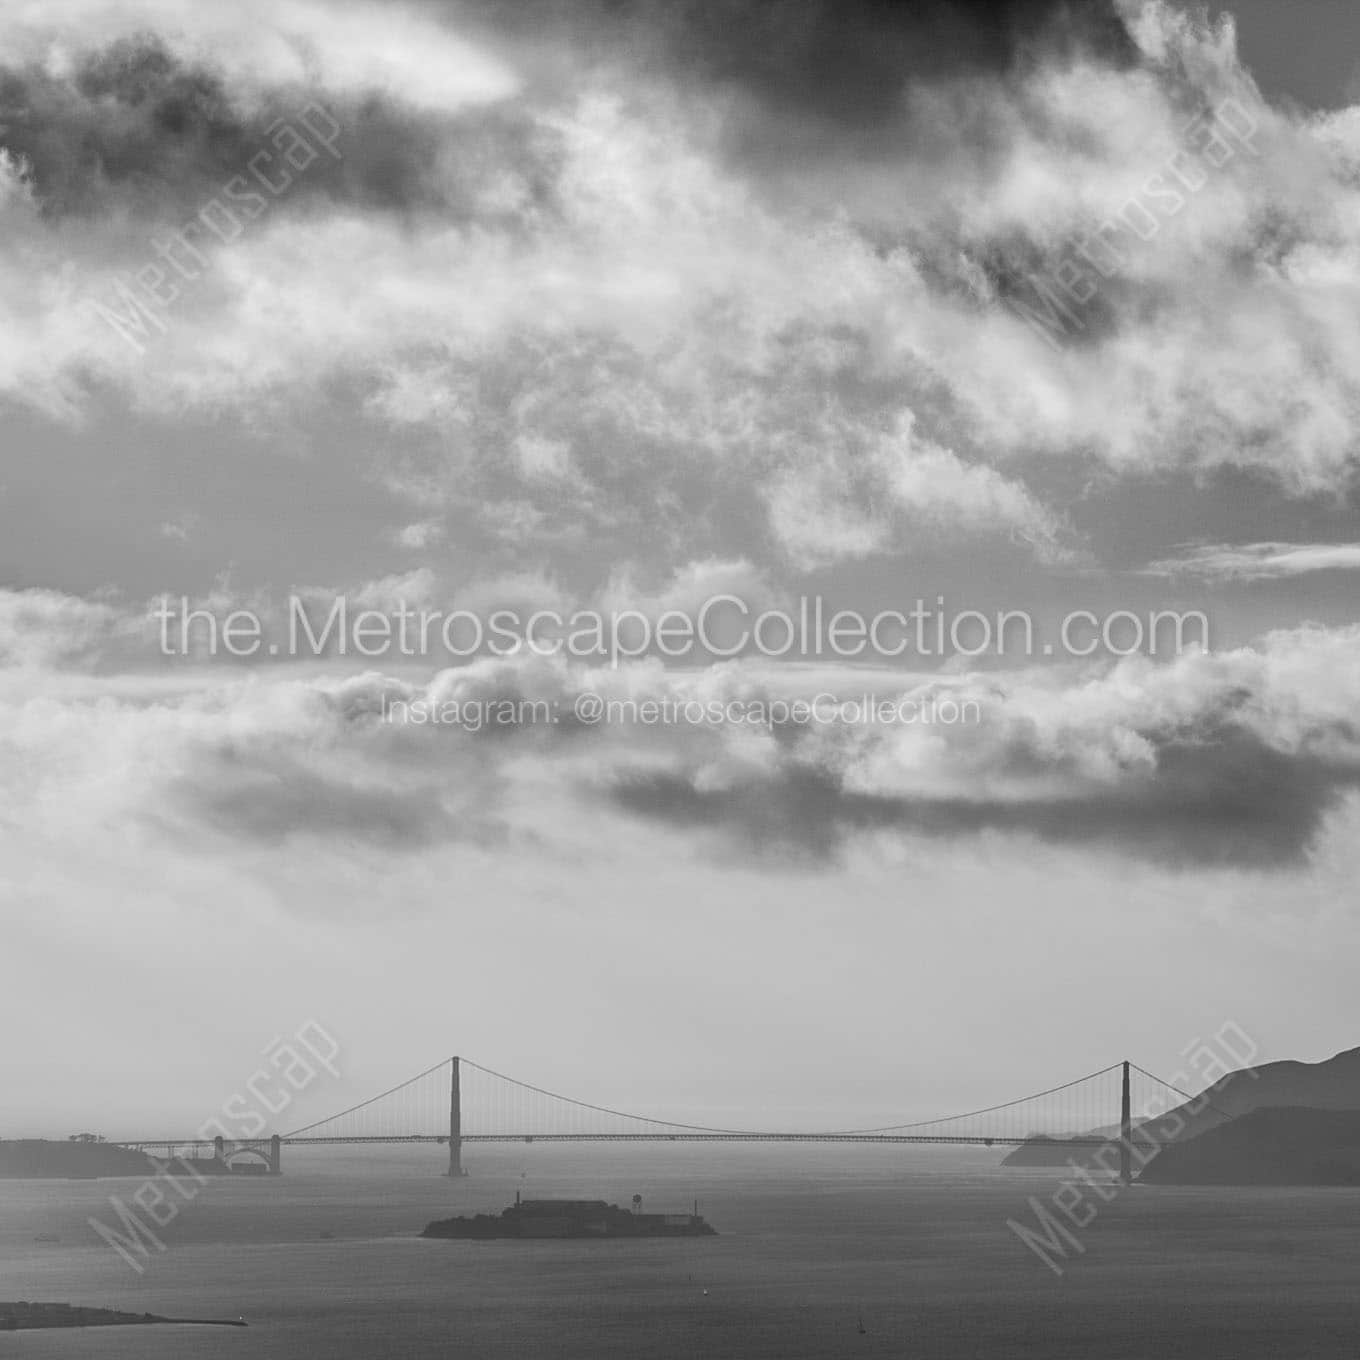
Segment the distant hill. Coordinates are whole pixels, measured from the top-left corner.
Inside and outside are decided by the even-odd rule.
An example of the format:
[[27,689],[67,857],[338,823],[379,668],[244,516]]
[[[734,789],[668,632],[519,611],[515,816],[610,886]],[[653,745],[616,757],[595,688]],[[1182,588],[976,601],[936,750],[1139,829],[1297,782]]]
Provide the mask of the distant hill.
[[1193,1138],[1166,1147],[1149,1164],[1140,1177],[1143,1182],[1157,1184],[1260,1186],[1360,1186],[1360,1110],[1330,1110],[1294,1107],[1260,1108]]
[[[1229,1116],[1235,1117],[1270,1106],[1341,1110],[1360,1110],[1360,1047],[1341,1052],[1329,1059],[1313,1064],[1295,1061],[1278,1061],[1230,1073],[1208,1090],[1209,1102]],[[1188,1137],[1224,1122],[1222,1116],[1206,1108],[1198,1115],[1186,1115],[1194,1125],[1180,1137]],[[1171,1122],[1168,1115],[1162,1122]]]
[[[1236,1071],[1220,1079],[1202,1095],[1157,1118],[1135,1125],[1135,1138],[1165,1146],[1186,1141],[1255,1110],[1271,1107],[1303,1107],[1325,1110],[1360,1110],[1360,1048],[1354,1048],[1317,1063],[1278,1061]],[[1075,1150],[1052,1144],[1022,1144],[1005,1157],[1003,1166],[1041,1166],[1064,1165],[1071,1156],[1081,1165],[1090,1148]],[[1118,1139],[1118,1125],[1113,1123],[1090,1131],[1097,1135]]]
[[0,1178],[42,1179],[47,1178],[81,1178],[155,1175],[155,1168],[147,1154],[108,1144],[42,1140],[0,1140]]

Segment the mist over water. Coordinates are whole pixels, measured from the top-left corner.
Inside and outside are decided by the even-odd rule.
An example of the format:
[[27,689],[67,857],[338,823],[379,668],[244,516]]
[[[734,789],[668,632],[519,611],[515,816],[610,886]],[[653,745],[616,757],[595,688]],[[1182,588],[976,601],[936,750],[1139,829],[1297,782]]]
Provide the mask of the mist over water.
[[[130,1328],[26,1333],[13,1352],[27,1356],[282,1360],[423,1360],[457,1354],[485,1357],[821,1357],[830,1355],[1059,1358],[1189,1355],[1230,1360],[1301,1355],[1296,1337],[1308,1328],[1308,1357],[1353,1356],[1360,1323],[1354,1299],[1354,1264],[1360,1251],[1360,1191],[1132,1188],[1102,1207],[1057,1277],[1005,1226],[1008,1217],[1032,1222],[1027,1197],[1046,1200],[1057,1182],[1052,1173],[1000,1170],[996,1150],[937,1148],[550,1147],[471,1148],[467,1179],[442,1178],[440,1149],[288,1149],[282,1178],[215,1180],[163,1231],[168,1250],[135,1274],[86,1224],[91,1214],[111,1223],[108,1195],[132,1196],[139,1182],[0,1182],[0,1295],[193,1317],[246,1317],[249,1329]],[[503,1208],[520,1189],[525,1195],[601,1197],[625,1205],[639,1192],[647,1210],[698,1208],[720,1232],[718,1238],[598,1242],[422,1241],[415,1236],[429,1219]]]

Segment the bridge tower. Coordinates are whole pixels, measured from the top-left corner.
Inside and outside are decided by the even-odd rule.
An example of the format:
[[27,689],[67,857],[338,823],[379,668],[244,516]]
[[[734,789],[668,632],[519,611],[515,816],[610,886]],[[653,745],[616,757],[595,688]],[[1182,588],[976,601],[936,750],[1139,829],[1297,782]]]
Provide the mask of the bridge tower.
[[1122,1068],[1120,1163],[1120,1178],[1123,1184],[1128,1185],[1132,1183],[1132,1168],[1131,1164],[1132,1146],[1132,1129],[1130,1087],[1130,1061],[1124,1060]]
[[460,1177],[465,1174],[461,1162],[461,1105],[460,1082],[460,1058],[454,1055],[450,1062],[449,1157],[449,1168],[447,1174],[451,1177]]
[[268,1158],[269,1173],[273,1175],[281,1175],[281,1152],[282,1140],[279,1134],[273,1134],[270,1140],[270,1148]]

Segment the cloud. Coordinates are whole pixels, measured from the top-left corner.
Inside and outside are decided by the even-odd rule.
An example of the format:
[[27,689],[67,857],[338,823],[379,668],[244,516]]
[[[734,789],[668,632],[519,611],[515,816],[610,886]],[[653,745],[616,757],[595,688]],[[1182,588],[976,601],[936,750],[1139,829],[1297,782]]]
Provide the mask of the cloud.
[[147,223],[147,251],[153,227],[185,231],[200,249],[226,234],[200,216],[213,199],[244,222],[254,221],[266,204],[284,211],[304,211],[317,197],[376,210],[438,210],[453,222],[476,214],[478,189],[459,168],[481,162],[497,164],[506,178],[535,169],[527,139],[535,134],[525,118],[485,109],[472,118],[458,111],[431,113],[370,90],[358,97],[329,85],[321,97],[306,86],[281,86],[247,99],[215,63],[191,64],[172,52],[161,34],[139,34],[81,54],[72,67],[0,66],[0,94],[7,116],[0,143],[19,165],[45,218],[125,214]]
[[[1020,835],[1059,845],[1103,847],[1107,852],[1178,866],[1228,865],[1274,870],[1294,867],[1307,853],[1327,814],[1337,808],[1345,792],[1360,785],[1360,769],[1353,759],[1341,768],[1309,757],[1294,759],[1271,748],[1247,731],[1231,725],[1221,730],[1207,726],[1156,745],[1155,770],[1112,787],[1085,786],[1077,779],[1064,791],[1055,770],[1048,789],[1032,796],[958,796],[921,791],[904,794],[847,788],[840,771],[794,761],[779,779],[756,778],[714,788],[697,785],[691,773],[672,770],[627,774],[611,792],[619,807],[673,825],[706,828],[754,849],[762,858],[822,861],[835,858],[857,832],[959,838],[990,832]],[[1003,760],[1024,762],[1033,755],[1019,742]]]
[[411,523],[404,526],[394,534],[394,540],[399,547],[411,551],[421,551],[436,546],[443,541],[445,532],[444,527],[438,520],[429,519]]
[[7,60],[57,73],[69,72],[94,53],[153,33],[178,62],[218,71],[231,87],[250,97],[281,87],[323,88],[347,97],[387,96],[414,107],[446,113],[513,95],[517,79],[504,65],[417,9],[397,3],[326,4],[321,0],[245,0],[227,7],[206,7],[189,0],[50,0],[42,5],[6,4],[3,13]]
[[[411,852],[433,844],[493,843],[503,834],[495,813],[496,773],[468,757],[452,772],[413,758],[416,746],[374,724],[385,699],[408,695],[405,685],[376,677],[277,677],[257,682],[187,673],[172,682],[145,675],[72,686],[30,672],[26,682],[11,672],[0,690],[0,745],[6,753],[0,817],[44,835],[79,835],[82,827],[113,824],[136,836],[150,833],[202,852],[234,844],[279,845],[301,837],[352,847]],[[32,802],[16,819],[25,796]]]
[[726,594],[744,602],[749,612],[755,613],[784,602],[765,574],[748,560],[710,558],[686,564],[658,586],[650,590],[640,586],[627,569],[617,569],[591,604],[604,613],[637,612],[654,622],[664,613],[675,610],[695,619],[706,602]]
[[1200,545],[1181,556],[1149,563],[1140,574],[1155,576],[1193,576],[1213,580],[1259,581],[1291,578],[1318,572],[1360,570],[1360,545],[1347,543],[1303,544],[1266,542],[1240,545]]
[[0,666],[25,669],[62,668],[98,660],[114,664],[129,662],[138,650],[151,645],[153,635],[150,617],[138,617],[113,599],[84,599],[53,590],[33,589],[22,591],[0,591]]
[[819,153],[833,137],[850,142],[867,131],[881,131],[902,124],[903,92],[909,85],[984,73],[1003,74],[1038,50],[1091,52],[1110,62],[1132,61],[1137,53],[1115,5],[1106,0],[1075,6],[1064,0],[918,0],[911,5],[885,0],[648,0],[531,0],[509,8],[482,0],[469,8],[494,30],[518,39],[547,30],[585,55],[659,68],[672,78],[704,87],[708,97],[738,96],[731,139],[769,154],[777,137],[786,151],[799,142]]
[[[698,837],[728,855],[779,864],[835,862],[850,845],[1002,835],[1173,864],[1287,870],[1306,862],[1323,829],[1360,780],[1360,628],[1308,628],[1268,635],[1253,647],[1156,664],[1141,659],[981,676],[913,677],[882,670],[728,663],[698,672],[668,672],[654,660],[600,670],[530,655],[482,659],[424,680],[373,673],[341,676],[332,665],[261,667],[247,675],[199,670],[122,676],[53,669],[70,645],[49,649],[47,664],[8,672],[0,693],[0,737],[11,771],[0,814],[11,824],[77,833],[86,820],[138,825],[217,842],[277,843],[295,836],[416,853],[426,846],[467,841],[492,849],[529,843],[570,858],[584,807],[650,824],[671,836]],[[855,707],[845,722],[822,700],[819,721],[797,721],[769,705],[831,694]],[[60,639],[89,627],[88,611],[43,598],[49,632]],[[865,698],[903,708],[916,721],[866,720]],[[576,703],[585,694],[613,707],[598,726],[581,722]],[[526,597],[541,598],[549,584],[523,581]],[[713,565],[696,571],[713,579],[731,569]]]
[[187,515],[175,520],[162,521],[159,531],[162,537],[179,543],[187,543],[198,522],[196,516]]
[[394,850],[458,841],[471,830],[467,819],[456,819],[440,798],[438,788],[402,785],[319,771],[296,758],[281,758],[259,750],[243,752],[235,745],[223,744],[166,787],[165,796],[193,819],[232,838],[279,844],[304,835]]
[[[1236,57],[1233,33],[1152,3],[1123,25],[1102,6],[1082,10],[1097,27],[1063,43],[1063,6],[948,7],[859,6],[821,43],[831,7],[688,6],[649,37],[651,8],[402,11],[385,37],[367,6],[338,9],[332,32],[302,0],[221,19],[166,0],[117,9],[89,0],[79,42],[59,51],[33,9],[0,14],[37,118],[8,134],[33,165],[0,160],[0,226],[13,246],[0,268],[0,394],[72,422],[111,399],[159,420],[230,411],[259,426],[333,403],[383,450],[380,481],[410,502],[409,523],[462,515],[499,566],[532,570],[549,551],[596,552],[659,574],[707,556],[795,572],[971,539],[1020,545],[1048,564],[1082,557],[1060,488],[1171,474],[1206,480],[1229,468],[1266,476],[1289,496],[1350,495],[1360,446],[1360,196],[1354,111],[1319,117],[1268,108]],[[151,259],[144,223],[175,227],[192,206],[172,185],[214,184],[258,134],[277,94],[306,90],[345,125],[343,158],[229,241],[201,243],[210,261],[134,344],[90,309]],[[1170,164],[1190,165],[1200,183],[1148,238],[1114,227],[1121,260],[1057,351],[1012,310],[1016,286],[1067,259],[1104,222],[1116,222]],[[856,86],[827,76],[872,55],[912,51],[941,25],[973,33],[955,66]],[[1226,161],[1186,160],[1190,120],[1230,99],[1253,126]],[[800,143],[810,121],[835,149],[785,174],[764,132]],[[402,79],[426,59],[450,77],[445,94]],[[771,24],[787,39],[765,58]]]
[[[776,740],[729,740],[616,773],[608,794],[622,808],[664,824],[705,829],[775,858],[835,856],[848,838],[864,834],[965,838],[988,832],[1015,834],[1184,865],[1223,864],[1282,870],[1305,858],[1327,815],[1360,783],[1360,738],[1353,667],[1360,631],[1309,630],[1267,637],[1259,649],[1186,657],[1164,668],[1130,660],[1101,670],[967,679],[946,691],[954,702],[976,701],[983,717],[975,724],[806,728]],[[918,701],[941,694],[930,681],[911,692]],[[1336,679],[1335,666],[1351,666],[1350,674]]]

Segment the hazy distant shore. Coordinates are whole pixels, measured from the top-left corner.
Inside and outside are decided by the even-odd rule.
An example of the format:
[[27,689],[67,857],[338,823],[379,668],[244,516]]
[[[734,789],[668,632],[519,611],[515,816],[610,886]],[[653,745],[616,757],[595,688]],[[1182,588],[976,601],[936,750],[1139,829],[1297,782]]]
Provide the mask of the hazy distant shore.
[[244,1320],[189,1319],[168,1318],[148,1313],[137,1314],[108,1309],[83,1307],[62,1303],[0,1302],[0,1331],[76,1328],[112,1326],[178,1324],[225,1326],[246,1326]]
[[116,1177],[123,1176],[154,1176],[156,1168],[144,1152],[104,1143],[28,1139],[24,1140],[0,1140],[0,1178],[23,1179]]

